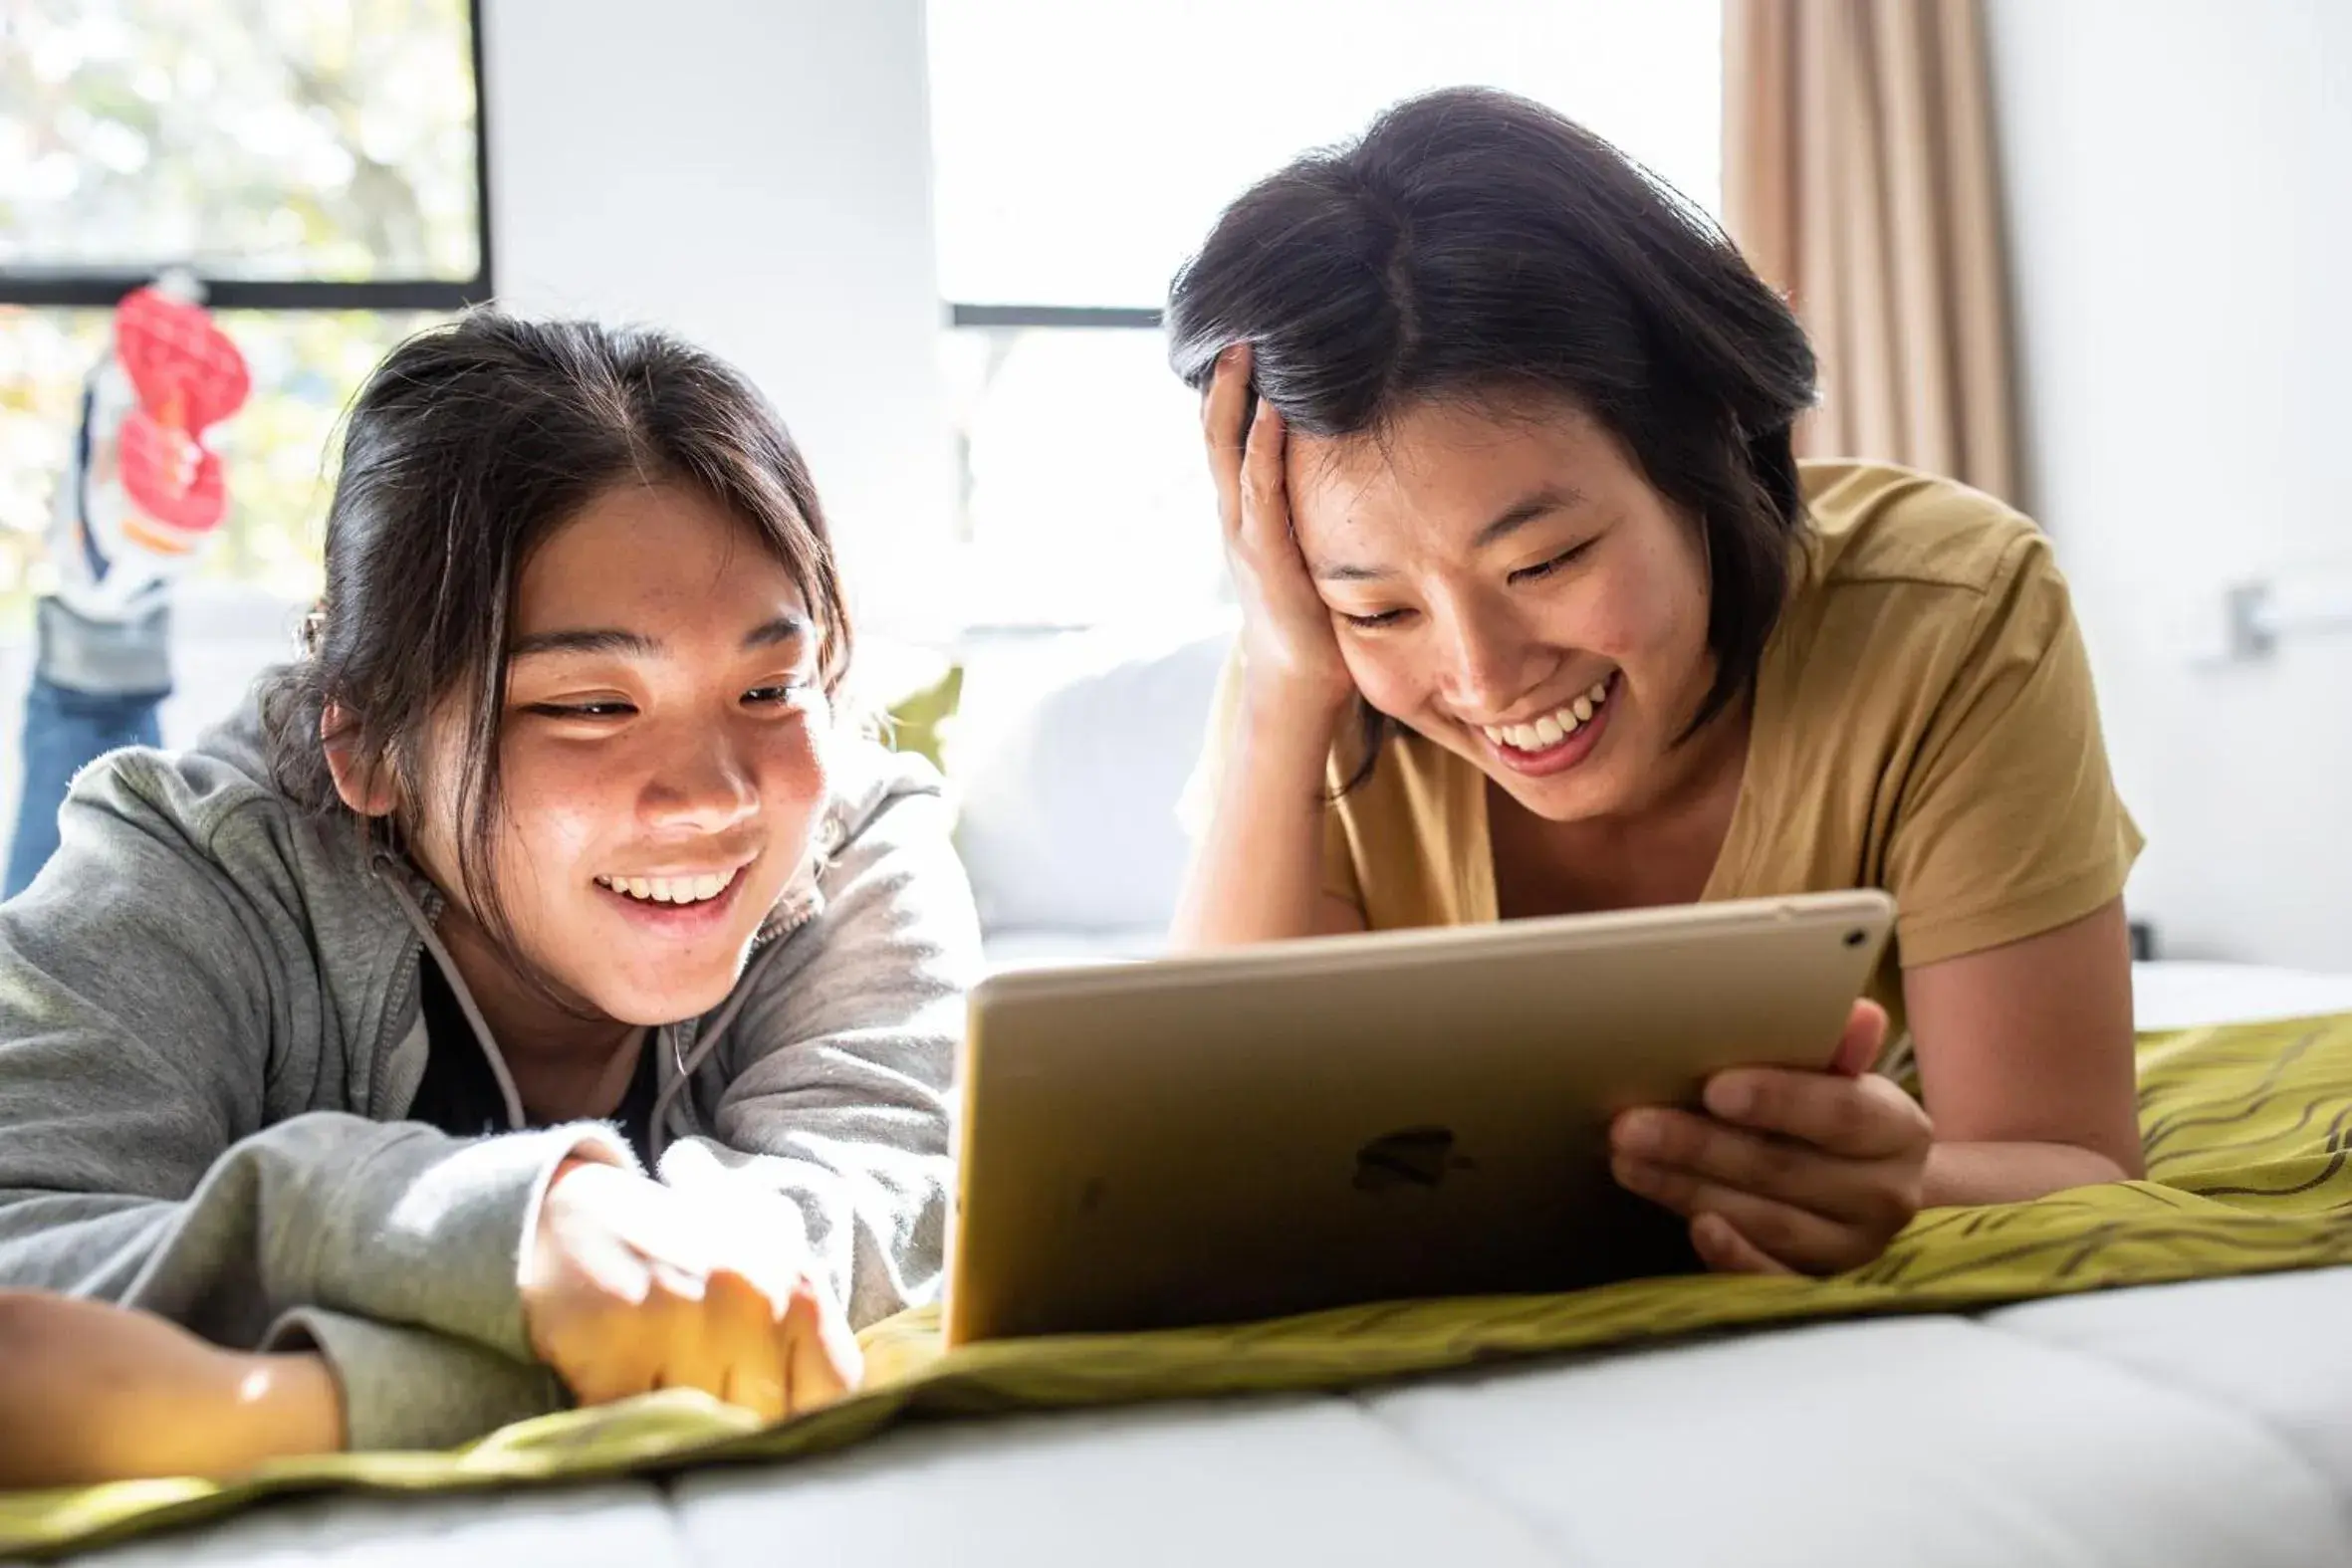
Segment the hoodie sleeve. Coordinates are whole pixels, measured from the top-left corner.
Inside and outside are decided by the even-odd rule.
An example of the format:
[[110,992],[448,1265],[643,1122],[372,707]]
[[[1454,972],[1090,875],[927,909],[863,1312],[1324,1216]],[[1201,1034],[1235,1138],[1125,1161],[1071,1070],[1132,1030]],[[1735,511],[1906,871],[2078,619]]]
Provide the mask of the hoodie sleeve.
[[664,1153],[660,1173],[674,1185],[689,1186],[714,1166],[781,1194],[797,1206],[818,1264],[859,1328],[937,1293],[953,1180],[949,1152],[950,1093],[967,992],[980,976],[980,936],[968,880],[950,842],[950,807],[934,788],[891,796],[841,848],[821,883],[825,902],[759,970],[746,1004],[717,1047],[727,1078],[717,1109],[715,1140],[693,1139]]
[[[257,1346],[288,1313],[311,1308],[461,1341],[519,1363],[531,1360],[517,1282],[520,1245],[557,1164],[576,1148],[632,1163],[611,1129],[591,1124],[468,1141],[336,1108],[364,1102],[373,1041],[342,1051],[340,1023],[325,998],[279,812],[202,799],[196,782],[152,754],[124,754],[84,776],[61,814],[62,848],[33,888],[0,909],[0,1284],[61,1290],[159,1312],[226,1346]],[[364,1409],[367,1392],[402,1382],[398,1365],[338,1365],[355,1434],[402,1438],[397,1412]],[[333,1360],[342,1342],[397,1357],[398,1335],[318,1335]]]
[[279,1321],[263,1348],[273,1351],[316,1350],[323,1354],[336,1378],[345,1413],[347,1446],[353,1453],[454,1448],[510,1424],[570,1407],[571,1400],[556,1373],[543,1365],[518,1361],[469,1341],[314,1308],[302,1308]]

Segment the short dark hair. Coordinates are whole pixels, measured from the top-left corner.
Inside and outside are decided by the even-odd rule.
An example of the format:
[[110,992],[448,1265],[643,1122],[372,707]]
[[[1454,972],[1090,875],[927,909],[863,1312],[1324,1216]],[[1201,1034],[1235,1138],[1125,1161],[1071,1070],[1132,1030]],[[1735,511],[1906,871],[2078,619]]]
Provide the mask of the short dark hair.
[[[1529,393],[1569,399],[1620,440],[1653,487],[1699,521],[1710,574],[1709,642],[1718,670],[1686,738],[1749,690],[1788,588],[1792,549],[1806,527],[1791,444],[1791,421],[1815,400],[1815,357],[1790,309],[1749,268],[1725,233],[1689,201],[1594,134],[1538,104],[1492,90],[1435,92],[1386,110],[1358,140],[1302,156],[1236,199],[1173,284],[1167,318],[1172,367],[1196,390],[1206,385],[1220,351],[1240,340],[1252,344],[1254,387],[1294,429],[1321,438],[1373,431],[1414,405],[1444,397],[1510,403]],[[1388,722],[1364,704],[1362,782],[1375,762]]]
[[804,458],[775,411],[746,378],[716,357],[659,333],[477,312],[401,342],[377,367],[349,409],[340,471],[326,521],[325,593],[305,627],[305,655],[273,676],[263,694],[264,737],[275,784],[302,808],[330,816],[342,807],[321,739],[328,705],[339,708],[354,761],[402,783],[400,807],[387,825],[396,843],[414,832],[428,721],[445,698],[462,699],[467,729],[457,792],[460,877],[487,930],[520,963],[500,891],[489,874],[502,804],[499,743],[514,596],[527,560],[554,532],[614,484],[661,483],[694,488],[746,525],[797,579],[817,624],[821,682],[836,695],[851,652],[851,631],[834,550]]

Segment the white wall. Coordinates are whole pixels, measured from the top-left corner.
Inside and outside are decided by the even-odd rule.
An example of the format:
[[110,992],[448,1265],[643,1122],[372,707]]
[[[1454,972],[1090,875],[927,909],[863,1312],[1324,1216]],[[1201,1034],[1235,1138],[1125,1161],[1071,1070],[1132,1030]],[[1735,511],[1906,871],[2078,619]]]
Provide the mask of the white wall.
[[776,402],[809,457],[868,623],[897,624],[922,616],[921,602],[885,591],[946,541],[951,515],[950,450],[938,356],[940,316],[930,212],[927,84],[920,0],[486,0],[486,62],[497,278],[502,298],[518,308],[659,323],[721,353],[748,371]]
[[2352,633],[2287,638],[2270,660],[2199,669],[2185,647],[2184,616],[2217,609],[2223,585],[2238,579],[2352,580],[2352,314],[2342,262],[2352,237],[2352,7],[2325,0],[1988,0],[1992,68],[2009,214],[2030,505],[2053,534],[2087,632],[2120,782],[2151,842],[2130,894],[2136,914],[2157,920],[2169,956],[2214,956],[2352,971]]

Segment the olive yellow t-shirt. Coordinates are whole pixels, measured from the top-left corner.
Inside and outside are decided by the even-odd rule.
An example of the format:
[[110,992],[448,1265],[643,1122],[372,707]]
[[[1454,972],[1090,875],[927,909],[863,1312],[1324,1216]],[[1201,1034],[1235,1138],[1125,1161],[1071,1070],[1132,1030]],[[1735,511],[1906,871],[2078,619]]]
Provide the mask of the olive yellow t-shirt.
[[[2069,924],[2119,897],[2142,840],[2111,783],[2085,651],[2048,542],[2030,522],[1985,494],[1945,480],[1882,464],[1806,463],[1801,482],[1813,529],[1758,672],[1746,770],[1721,854],[1701,898],[1712,901],[1862,888],[1886,889],[1898,903],[1897,937],[1869,989],[1905,1039],[1900,971],[2006,944]],[[1372,777],[1325,811],[1324,889],[1361,910],[1371,930],[1495,921],[1499,915],[1485,774],[1447,749],[1400,727],[1385,745]],[[1232,706],[1223,700],[1204,773],[1215,768]]]

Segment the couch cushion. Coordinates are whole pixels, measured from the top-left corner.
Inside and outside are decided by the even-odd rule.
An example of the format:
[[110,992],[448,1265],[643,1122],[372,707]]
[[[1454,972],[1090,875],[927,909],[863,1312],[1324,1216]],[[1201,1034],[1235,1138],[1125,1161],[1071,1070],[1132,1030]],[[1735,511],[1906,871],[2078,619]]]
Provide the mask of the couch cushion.
[[1075,930],[1166,928],[1189,850],[1176,818],[1175,803],[1195,764],[1230,632],[1220,624],[1150,639],[1080,635],[1023,648],[966,651],[967,678],[961,712],[947,745],[948,770],[960,795],[958,844],[972,877],[984,927]]

